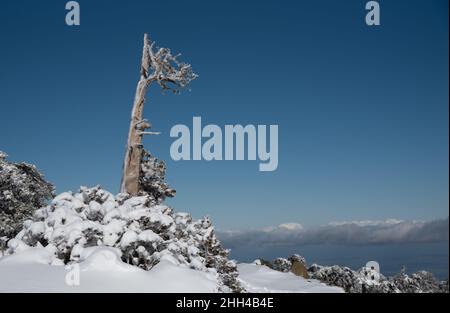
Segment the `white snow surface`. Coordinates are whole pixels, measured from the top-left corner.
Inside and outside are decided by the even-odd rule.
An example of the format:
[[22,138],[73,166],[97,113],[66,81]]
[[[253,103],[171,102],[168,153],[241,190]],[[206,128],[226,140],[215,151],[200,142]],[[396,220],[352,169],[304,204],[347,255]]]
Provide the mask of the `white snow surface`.
[[[121,262],[119,249],[103,246],[90,248],[85,250],[79,266],[79,285],[73,284],[75,275],[74,268],[64,266],[55,256],[51,249],[39,247],[28,247],[18,240],[11,243],[19,246],[14,254],[0,258],[0,292],[65,292],[69,293],[86,292],[103,292],[146,293],[152,292],[163,293],[179,292],[184,293],[208,293],[217,292],[217,277],[213,274],[175,265],[171,262],[163,260],[149,271]],[[307,280],[290,273],[282,273],[257,264],[238,264],[240,279],[248,292],[321,292],[343,292],[341,288],[327,286],[315,280]]]
[[338,287],[331,287],[313,279],[305,279],[296,275],[291,272],[286,272],[286,273],[273,270],[264,265],[259,265],[255,263],[250,264],[246,263],[242,263],[238,265],[239,276],[241,281],[248,292],[255,293],[344,293],[343,289]]
[[216,292],[217,286],[216,276],[212,274],[178,266],[163,260],[149,271],[144,270],[122,262],[118,254],[114,249],[107,247],[97,247],[86,259],[79,264],[79,285],[73,284],[69,285],[73,280],[74,268],[70,268],[63,265],[51,265],[54,258],[53,254],[45,248],[30,248],[0,259],[0,292],[106,292],[143,293],[154,292],[165,293],[174,292],[189,293],[204,292],[208,293]]

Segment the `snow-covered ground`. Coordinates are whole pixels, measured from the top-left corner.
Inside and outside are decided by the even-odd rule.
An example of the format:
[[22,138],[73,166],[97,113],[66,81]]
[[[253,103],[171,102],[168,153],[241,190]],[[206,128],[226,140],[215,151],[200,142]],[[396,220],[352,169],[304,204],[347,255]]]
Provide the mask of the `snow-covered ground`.
[[127,264],[121,261],[115,251],[109,248],[98,249],[79,264],[79,268],[67,268],[62,264],[49,265],[53,258],[44,248],[31,248],[13,255],[0,258],[0,292],[131,292],[215,292],[217,282],[214,275],[187,268],[180,267],[166,261],[162,261],[154,267],[150,272]]
[[[47,249],[39,248],[26,248],[11,255],[0,258],[0,292],[146,292],[184,292],[188,293],[201,292],[217,292],[217,280],[213,274],[178,266],[166,261],[162,261],[149,271],[143,270],[125,263],[121,261],[117,252],[111,248],[100,247],[93,249],[79,265],[79,267],[69,268],[55,261],[54,257]],[[326,286],[314,280],[306,280],[291,273],[283,273],[272,270],[264,266],[252,264],[239,264],[239,271],[241,280],[249,292],[343,292],[340,288]]]
[[248,292],[258,293],[262,292],[266,293],[269,292],[290,293],[294,292],[303,293],[342,293],[343,289],[336,287],[331,287],[313,279],[305,279],[290,272],[285,273],[273,270],[266,266],[262,265],[248,264],[243,263],[238,264],[239,276],[244,286]]

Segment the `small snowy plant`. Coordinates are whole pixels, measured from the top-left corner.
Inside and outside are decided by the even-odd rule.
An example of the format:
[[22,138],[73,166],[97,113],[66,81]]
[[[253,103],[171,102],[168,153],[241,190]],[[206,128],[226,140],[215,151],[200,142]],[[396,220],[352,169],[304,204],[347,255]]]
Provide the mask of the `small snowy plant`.
[[347,293],[437,293],[448,292],[448,282],[439,282],[431,273],[424,271],[417,272],[409,276],[403,270],[398,274],[392,277],[386,277],[374,269],[363,267],[356,272],[347,267],[333,266],[322,266],[314,264],[307,270],[312,278],[320,280],[328,285],[342,287]]
[[36,211],[32,220],[26,221],[23,230],[15,237],[30,246],[43,246],[54,250],[57,258],[68,264],[81,261],[89,248],[96,246],[107,246],[120,250],[122,261],[149,271],[159,261],[165,260],[177,265],[217,274],[219,283],[218,290],[238,292],[243,290],[237,279],[236,263],[227,259],[228,251],[223,248],[217,238],[210,220],[206,217],[195,221],[188,213],[176,213],[168,206],[161,204],[150,194],[132,197],[127,194],[119,194],[115,196],[97,186],[93,188],[82,187],[78,193],[65,192],[54,198],[51,204]]
[[420,271],[416,273],[411,274],[411,276],[407,275],[403,269],[400,273],[391,278],[390,278],[396,286],[400,292],[409,293],[434,293],[439,292],[444,293],[444,292],[448,293],[448,282],[440,282],[436,280],[432,273],[425,271]]
[[174,197],[176,191],[172,188],[165,182],[166,168],[164,161],[160,160],[153,156],[147,151],[143,148],[140,167],[139,184],[139,189],[141,193],[145,193],[151,195],[155,200],[155,204],[161,203],[168,197]]
[[279,257],[281,258],[276,258],[273,263],[273,269],[274,269],[281,272],[288,272],[291,270],[292,262],[287,259],[283,258]]
[[[320,280],[328,285],[341,287],[348,293],[363,293],[363,287],[372,286],[375,282],[371,279],[370,275],[372,270],[370,269],[364,272],[358,272],[354,271],[347,267],[341,267],[336,265],[332,266],[321,266],[316,264],[312,264],[308,271],[312,278]],[[375,275],[373,278],[375,279]]]
[[4,152],[0,151],[0,252],[5,245],[7,238],[11,238],[15,236],[22,227],[22,222],[31,217],[35,209],[39,208],[45,205],[54,195],[53,193],[54,189],[53,185],[46,181],[42,175],[35,166],[25,163],[13,163],[6,160],[7,156]]

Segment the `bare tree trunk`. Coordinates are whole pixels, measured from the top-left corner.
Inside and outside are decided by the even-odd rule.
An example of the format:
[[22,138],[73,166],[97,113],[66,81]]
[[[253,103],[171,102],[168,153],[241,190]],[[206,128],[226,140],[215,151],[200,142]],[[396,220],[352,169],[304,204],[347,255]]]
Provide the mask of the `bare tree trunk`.
[[140,123],[144,123],[143,118],[143,112],[145,100],[145,96],[149,83],[147,79],[148,75],[148,66],[150,61],[148,37],[146,33],[144,36],[144,45],[141,66],[141,75],[137,87],[132,111],[128,138],[123,168],[121,187],[121,192],[125,192],[133,195],[137,195],[139,188],[139,182],[140,166],[142,154],[142,134],[139,125]]
[[[156,132],[146,132],[145,130],[151,127],[149,123],[143,119],[143,112],[146,92],[149,86],[152,82],[156,82],[163,90],[169,90],[177,94],[180,89],[185,87],[198,76],[193,72],[190,64],[177,61],[177,56],[171,54],[170,49],[164,48],[154,48],[154,43],[149,40],[147,34],[145,34],[143,51],[140,74],[140,78],[137,87],[132,112],[127,145],[123,168],[121,187],[121,192],[128,193],[134,196],[138,194],[140,190],[140,176],[142,159],[144,154],[142,143],[142,136],[160,134]],[[171,195],[175,191],[170,191]]]

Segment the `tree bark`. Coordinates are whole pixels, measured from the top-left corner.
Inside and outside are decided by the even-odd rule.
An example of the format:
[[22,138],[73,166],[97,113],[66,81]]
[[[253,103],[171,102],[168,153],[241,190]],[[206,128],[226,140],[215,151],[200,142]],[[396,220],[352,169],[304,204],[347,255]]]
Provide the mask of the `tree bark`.
[[141,66],[141,71],[140,79],[137,85],[136,92],[131,117],[129,132],[123,168],[121,187],[121,192],[128,193],[134,196],[138,194],[139,190],[139,178],[142,153],[142,134],[138,126],[143,120],[143,112],[145,100],[145,96],[149,85],[148,76],[148,66],[151,62],[149,52],[149,43],[147,33],[144,36],[144,45]]

